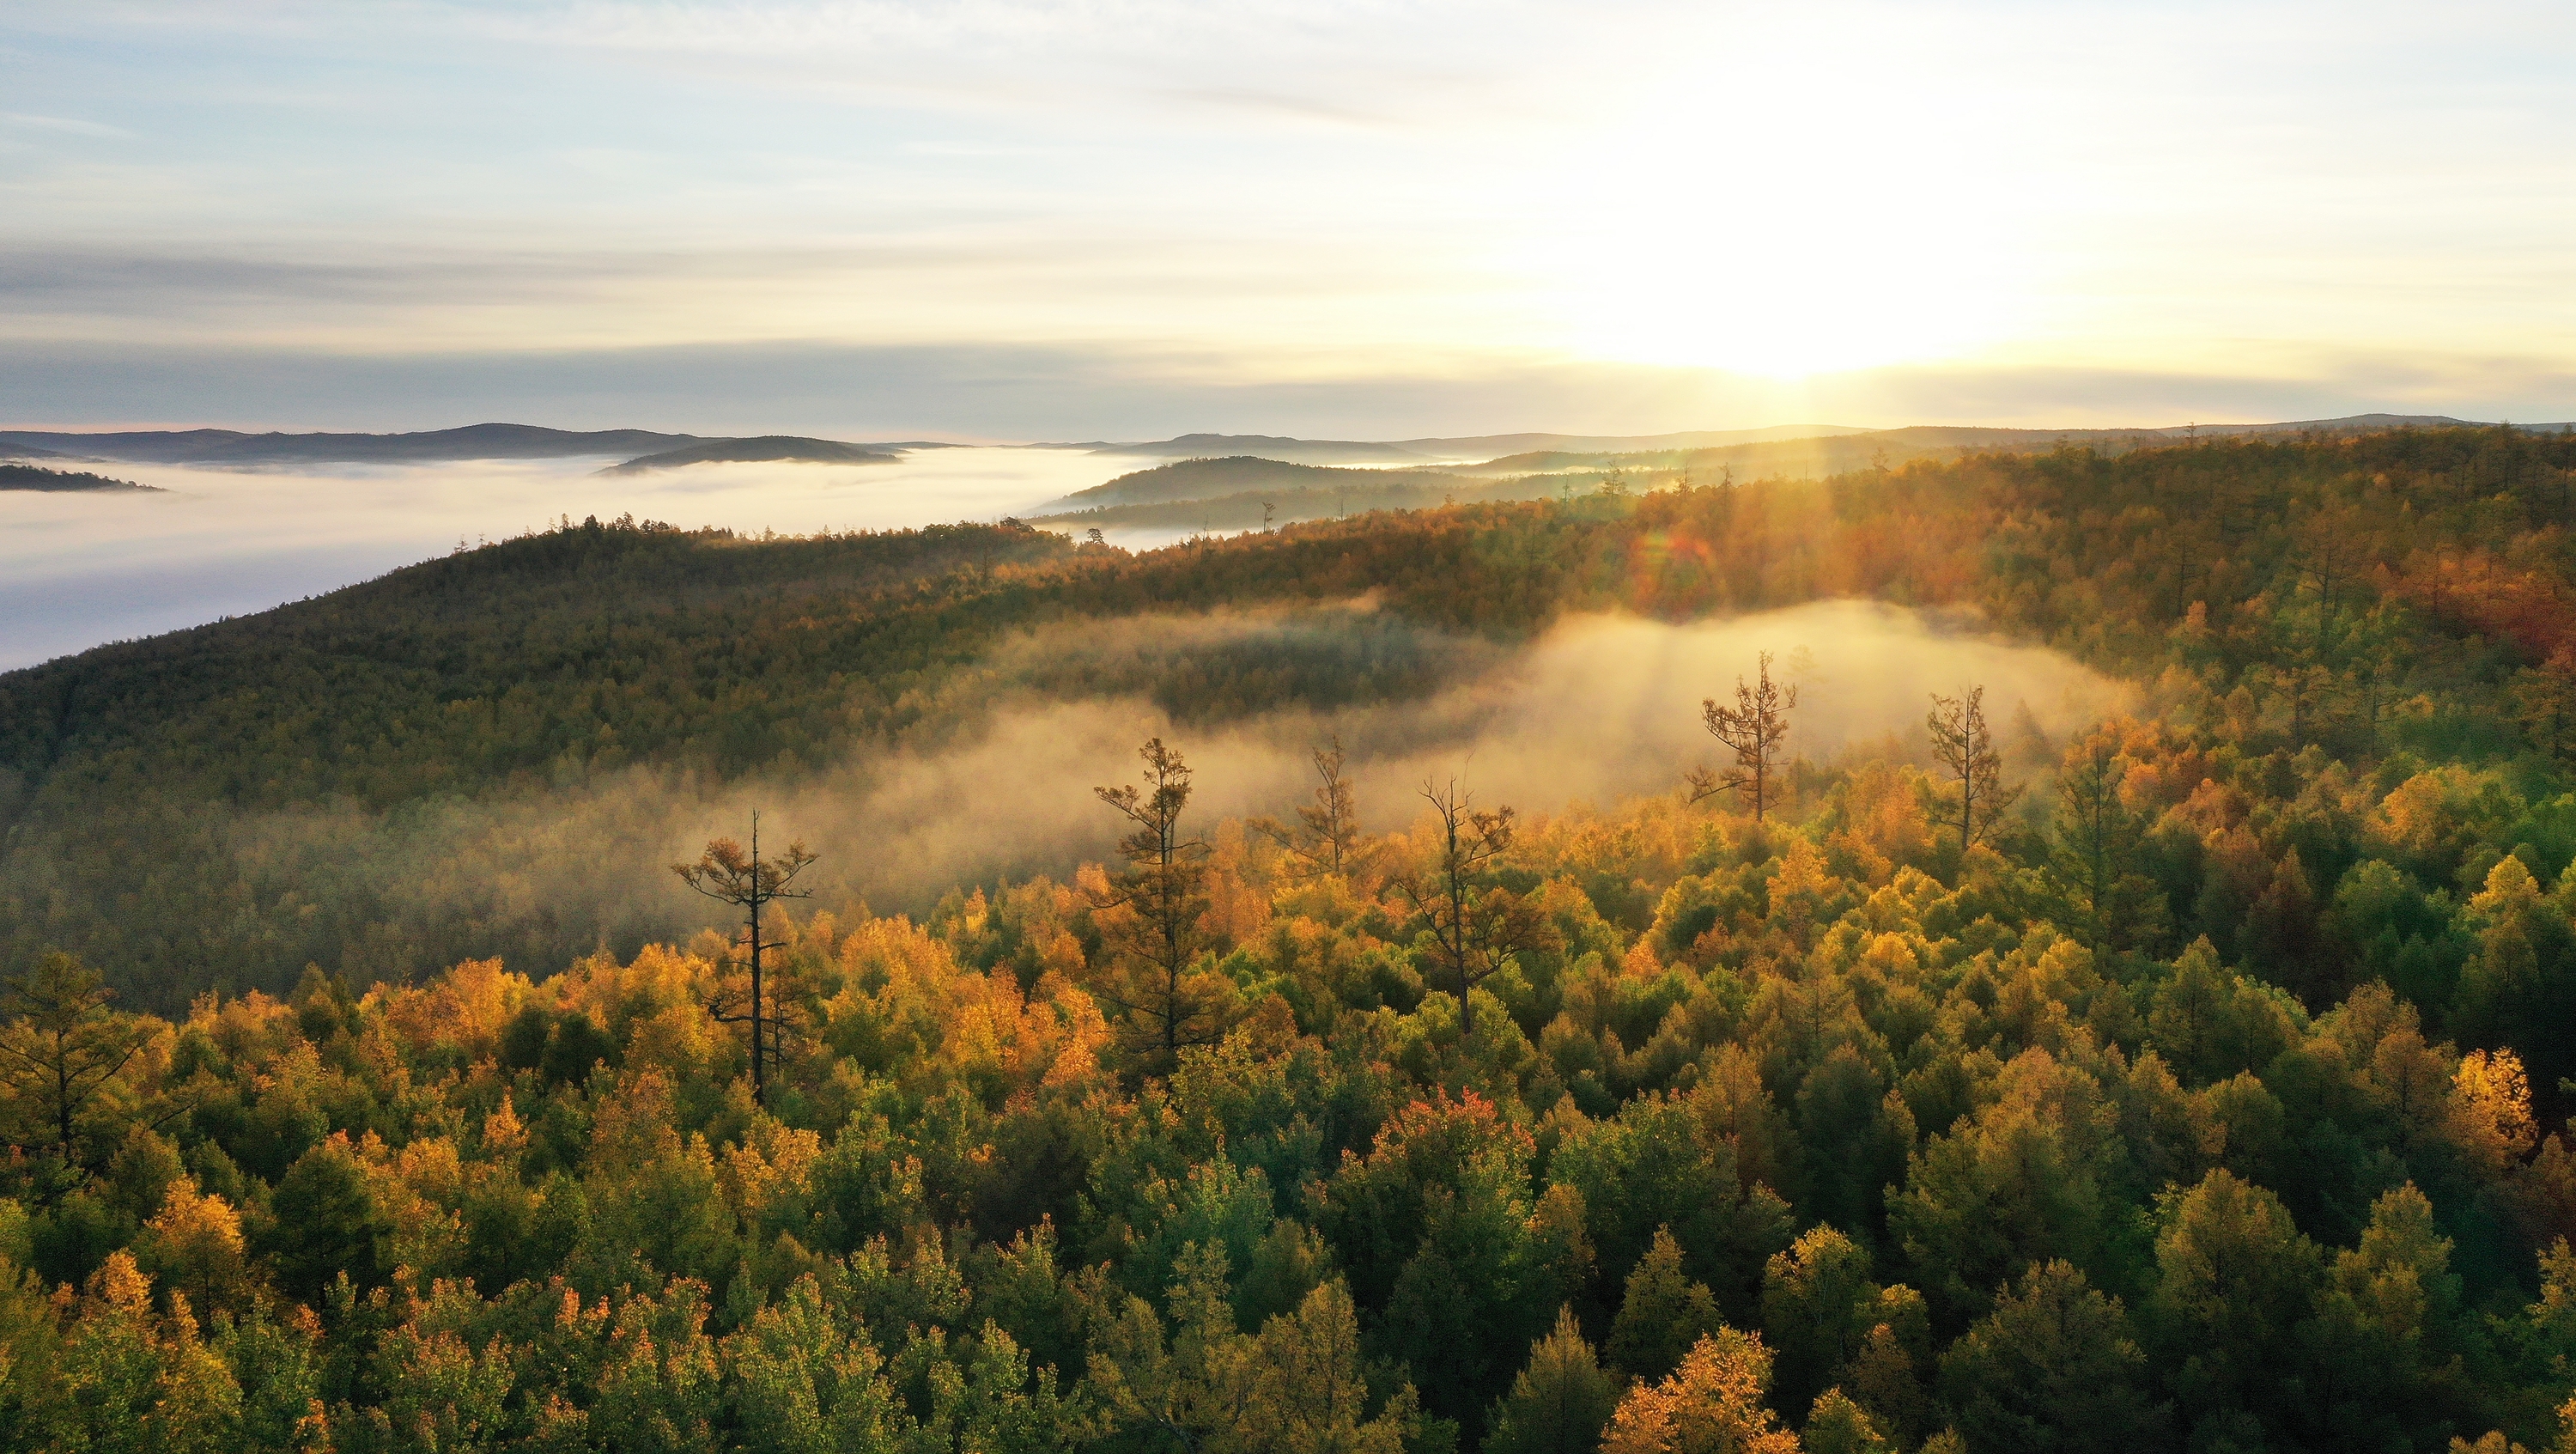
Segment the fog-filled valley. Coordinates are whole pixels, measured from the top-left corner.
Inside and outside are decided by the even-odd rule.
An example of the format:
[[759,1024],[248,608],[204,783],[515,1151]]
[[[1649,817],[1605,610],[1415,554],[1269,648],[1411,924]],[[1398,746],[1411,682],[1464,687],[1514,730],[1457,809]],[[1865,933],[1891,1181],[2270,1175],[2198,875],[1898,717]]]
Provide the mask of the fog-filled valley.
[[[1803,693],[1799,745],[1821,772],[1854,748],[1928,763],[1922,702],[1983,682],[2020,763],[2044,767],[2068,733],[2092,725],[2128,693],[2057,653],[1936,629],[1915,613],[1843,601],[1683,625],[1613,615],[1569,618],[1528,643],[1503,644],[1406,623],[1362,603],[1328,602],[1296,613],[1128,616],[1012,635],[960,669],[935,708],[888,742],[852,745],[811,766],[733,777],[642,762],[568,770],[555,783],[431,797],[379,815],[345,803],[261,811],[227,826],[223,847],[254,901],[288,895],[380,905],[382,959],[344,944],[342,966],[354,976],[406,978],[467,956],[563,960],[602,945],[620,955],[692,932],[704,910],[666,870],[712,836],[740,835],[756,810],[771,834],[828,850],[806,882],[825,904],[923,914],[951,888],[1049,875],[1062,879],[1111,851],[1119,829],[1090,788],[1121,777],[1137,743],[1153,736],[1187,745],[1204,811],[1215,820],[1281,814],[1309,792],[1311,750],[1334,738],[1345,744],[1361,822],[1372,833],[1408,829],[1426,781],[1449,782],[1532,815],[1665,793],[1711,752],[1697,709],[1766,649],[1795,664]],[[330,940],[297,940],[235,987],[287,988],[304,957],[331,953]]]
[[451,549],[546,528],[559,518],[620,517],[798,534],[823,529],[884,529],[1015,514],[1121,471],[1121,464],[1073,450],[964,448],[916,451],[891,464],[844,466],[791,462],[712,463],[653,473],[604,475],[620,456],[379,464],[285,463],[221,468],[145,461],[78,466],[157,488],[156,495],[0,493],[0,669],[31,664],[107,641],[176,629],[336,589]]

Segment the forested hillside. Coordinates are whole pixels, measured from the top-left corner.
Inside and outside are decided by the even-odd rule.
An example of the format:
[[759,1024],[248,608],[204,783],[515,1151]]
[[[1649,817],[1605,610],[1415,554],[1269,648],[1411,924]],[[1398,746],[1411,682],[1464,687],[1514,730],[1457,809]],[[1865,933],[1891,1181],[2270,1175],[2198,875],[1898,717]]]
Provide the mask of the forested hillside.
[[[588,522],[427,563],[348,593],[0,677],[9,992],[0,1058],[13,1151],[0,1210],[0,1446],[50,1448],[1422,1451],[2544,1449],[2576,1452],[2576,779],[2576,439],[2462,429],[1959,460],[1857,474],[1369,515],[1132,555],[1009,525],[787,541]],[[1509,648],[1577,610],[1687,619],[1841,595],[1949,609],[2138,684],[2140,704],[2008,775],[1974,695],[1925,702],[1928,748],[1802,758],[1799,708],[1748,680],[1703,683],[1714,773],[1677,760],[1664,796],[1520,815],[1496,801],[1353,802],[1338,746],[1317,742],[1315,795],[1246,824],[1193,809],[1192,732],[1289,703],[1400,703],[1437,685],[1443,662],[1388,648],[1388,621]],[[1105,865],[957,889],[913,916],[808,900],[769,906],[759,961],[722,905],[660,943],[612,943],[575,902],[464,916],[263,838],[290,812],[397,821],[633,770],[793,782],[851,755],[958,733],[1009,694],[1147,696],[1177,725],[1143,754],[1026,791],[1082,798],[1129,837]],[[1033,631],[1368,600],[1278,641],[1112,661],[1013,652]],[[778,890],[798,858],[767,841],[768,867],[716,844],[696,880]]]

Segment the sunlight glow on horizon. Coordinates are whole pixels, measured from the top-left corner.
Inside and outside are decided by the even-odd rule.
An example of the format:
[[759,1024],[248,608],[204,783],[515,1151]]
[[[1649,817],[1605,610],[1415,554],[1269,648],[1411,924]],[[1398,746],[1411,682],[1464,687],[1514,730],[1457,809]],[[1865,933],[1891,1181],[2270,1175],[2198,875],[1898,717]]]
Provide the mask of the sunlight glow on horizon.
[[2389,0],[2024,4],[2017,0],[1823,0],[1811,6],[1606,0],[1600,5],[1127,0],[1110,12],[1063,0],[732,0],[731,4],[438,0],[381,8],[282,0],[235,12],[160,0],[38,0],[0,20],[0,356],[0,397],[40,398],[47,418],[234,417],[315,427],[400,413],[399,388],[366,407],[281,383],[239,415],[244,378],[499,375],[553,418],[610,412],[638,370],[747,410],[760,398],[724,360],[758,353],[770,379],[803,356],[850,355],[874,378],[934,353],[956,404],[822,403],[797,426],[1060,437],[1019,402],[1051,389],[1083,438],[1214,428],[1335,435],[1765,426],[1808,401],[1847,422],[2119,422],[2377,408],[2531,418],[2576,416],[2576,18],[2540,0],[2469,0],[2436,16]]

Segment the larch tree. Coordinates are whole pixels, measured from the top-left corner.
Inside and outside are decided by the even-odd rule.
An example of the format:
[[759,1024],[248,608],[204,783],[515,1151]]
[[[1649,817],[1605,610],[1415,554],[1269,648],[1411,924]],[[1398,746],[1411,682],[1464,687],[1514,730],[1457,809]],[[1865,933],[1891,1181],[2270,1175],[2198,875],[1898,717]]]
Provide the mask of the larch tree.
[[1789,731],[1788,715],[1797,705],[1798,693],[1794,684],[1782,689],[1771,677],[1772,654],[1766,651],[1758,656],[1758,684],[1749,685],[1739,676],[1735,702],[1731,707],[1712,697],[1702,702],[1702,720],[1706,730],[1734,754],[1734,765],[1723,769],[1698,768],[1688,775],[1689,801],[1695,803],[1729,790],[1739,792],[1750,803],[1753,817],[1759,823],[1776,795],[1772,785],[1780,751]]
[[1984,687],[1979,684],[1956,698],[1932,694],[1933,709],[1926,720],[1936,758],[1945,768],[1945,781],[1956,785],[1960,851],[1963,864],[1970,848],[1988,837],[2004,811],[2019,794],[2019,789],[2006,789],[2001,780],[2002,758],[1994,746],[1982,706]]
[[1297,808],[1298,823],[1292,826],[1268,818],[1254,819],[1254,827],[1279,844],[1296,866],[1297,876],[1304,878],[1339,877],[1360,868],[1362,854],[1354,790],[1343,774],[1346,757],[1337,733],[1329,738],[1327,746],[1314,749],[1310,756],[1320,782],[1311,804]]
[[1759,1336],[1723,1327],[1699,1338],[1669,1378],[1634,1388],[1617,1408],[1601,1445],[1602,1454],[1799,1454],[1797,1435],[1779,1426],[1776,1416],[1762,1401],[1770,1378],[1770,1357]]
[[121,1073],[150,1038],[145,1026],[108,1008],[114,995],[96,971],[71,954],[56,951],[43,957],[32,972],[8,981],[0,1005],[9,1022],[0,1028],[0,1079],[15,1113],[12,1142],[49,1164],[62,1189],[76,1185],[96,1159],[90,1148],[115,1144],[115,1134],[101,1132],[102,1113],[114,1100]]
[[1428,863],[1415,862],[1393,880],[1397,891],[1426,924],[1436,969],[1459,996],[1462,1040],[1473,1038],[1472,995],[1473,987],[1501,969],[1519,951],[1547,946],[1553,935],[1542,912],[1526,898],[1491,880],[1513,841],[1516,815],[1508,805],[1493,811],[1479,810],[1453,780],[1444,787],[1427,781],[1420,794],[1432,809],[1434,840]]
[[2098,732],[2070,748],[2058,774],[2058,797],[2049,846],[2050,874],[2083,913],[2090,945],[2097,953],[2122,946],[2156,914],[2155,886],[2133,870],[2145,828],[2120,795],[2129,766],[2114,734]]
[[708,1012],[721,1023],[747,1023],[750,1028],[754,1102],[766,1105],[766,1068],[782,1055],[776,1032],[778,1016],[771,1007],[775,994],[764,978],[764,950],[775,946],[764,941],[760,911],[773,901],[809,897],[808,891],[792,889],[791,883],[818,858],[798,840],[783,853],[765,859],[760,856],[758,815],[754,813],[750,848],[728,837],[710,841],[696,864],[673,864],[673,871],[696,892],[746,912],[749,973],[747,1004],[721,992],[709,1000]]
[[1139,748],[1144,768],[1141,784],[1094,788],[1095,794],[1132,825],[1117,847],[1127,866],[1090,897],[1095,910],[1127,909],[1128,914],[1104,923],[1104,930],[1122,943],[1125,971],[1102,979],[1093,989],[1127,1017],[1134,1048],[1150,1053],[1168,1070],[1186,1047],[1215,1043],[1223,1034],[1222,997],[1210,976],[1192,972],[1207,938],[1199,924],[1210,904],[1205,885],[1207,843],[1184,835],[1179,822],[1192,791],[1192,774],[1181,753],[1156,737]]
[[1562,1308],[1552,1332],[1533,1344],[1529,1364],[1515,1377],[1510,1392],[1493,1407],[1483,1445],[1486,1454],[1592,1454],[1619,1399],[1618,1378],[1601,1366],[1569,1304]]

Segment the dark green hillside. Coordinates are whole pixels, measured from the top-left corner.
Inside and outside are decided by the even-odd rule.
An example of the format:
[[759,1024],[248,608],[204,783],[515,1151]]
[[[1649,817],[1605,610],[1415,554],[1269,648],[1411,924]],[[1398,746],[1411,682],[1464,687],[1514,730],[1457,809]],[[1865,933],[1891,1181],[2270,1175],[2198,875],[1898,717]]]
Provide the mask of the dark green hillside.
[[153,488],[92,473],[0,462],[0,490],[18,490],[52,492],[69,491],[136,491],[153,492]]
[[1150,504],[1202,499],[1263,489],[1350,489],[1354,491],[1400,489],[1457,478],[1440,471],[1352,468],[1292,463],[1246,456],[1190,459],[1127,474],[1067,496],[1044,507],[1051,512],[1113,505]]

